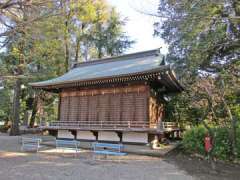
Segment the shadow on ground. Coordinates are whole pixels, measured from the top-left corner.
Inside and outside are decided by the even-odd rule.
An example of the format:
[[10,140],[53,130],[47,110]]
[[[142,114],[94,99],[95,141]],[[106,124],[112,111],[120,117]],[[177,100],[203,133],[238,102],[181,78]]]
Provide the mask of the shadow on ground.
[[235,164],[222,162],[216,162],[216,170],[211,169],[211,165],[207,160],[197,157],[191,156],[187,154],[184,154],[180,149],[176,149],[163,158],[166,162],[176,165],[179,169],[186,171],[189,174],[202,180],[239,180],[240,178],[240,166],[239,164]]

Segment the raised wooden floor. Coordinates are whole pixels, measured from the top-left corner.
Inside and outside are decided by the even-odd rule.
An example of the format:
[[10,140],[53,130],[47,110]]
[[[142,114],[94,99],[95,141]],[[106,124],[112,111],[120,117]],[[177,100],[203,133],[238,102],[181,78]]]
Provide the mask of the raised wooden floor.
[[50,122],[49,124],[43,125],[42,124],[41,129],[54,130],[83,130],[90,131],[88,130],[95,131],[112,131],[129,132],[133,131],[135,132],[139,132],[160,133],[166,132],[179,131],[180,130],[175,122],[163,122],[159,125],[151,123],[146,122],[128,121],[76,121],[56,121],[54,122]]

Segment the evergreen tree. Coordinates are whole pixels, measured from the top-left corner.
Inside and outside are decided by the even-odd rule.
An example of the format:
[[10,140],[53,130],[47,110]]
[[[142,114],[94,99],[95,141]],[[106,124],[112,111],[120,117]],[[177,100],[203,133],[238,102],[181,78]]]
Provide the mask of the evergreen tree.
[[[50,0],[41,0],[31,1],[15,0],[13,1],[4,1],[0,3],[0,23],[2,27],[0,34],[1,46],[3,47],[0,59],[0,77],[4,84],[7,88],[2,91],[0,95],[13,102],[13,107],[9,106],[1,107],[0,118],[7,121],[11,120],[13,124],[11,134],[16,135],[19,133],[18,126],[25,117],[25,111],[31,111],[30,125],[32,128],[38,115],[39,108],[45,108],[49,119],[56,119],[57,113],[54,104],[56,104],[56,96],[50,96],[45,92],[31,90],[28,86],[28,82],[39,81],[55,77],[61,75],[70,69],[74,63],[95,58],[101,53],[97,45],[98,39],[101,35],[101,47],[103,50],[101,57],[123,53],[123,51],[130,47],[131,41],[125,36],[121,26],[120,19],[116,12],[114,16],[116,20],[116,26],[109,25],[112,17],[112,8],[103,0],[81,0],[77,1],[73,0]],[[110,41],[119,42],[111,45],[112,50],[109,52]],[[13,100],[9,97],[13,95],[10,93],[13,88],[15,93]],[[128,46],[119,45],[119,43],[129,43]],[[109,38],[105,38],[107,31],[110,35]],[[104,28],[98,29],[99,24]],[[9,112],[13,112],[11,117]],[[28,88],[20,88],[24,86]]]
[[[209,123],[219,126],[225,126],[229,129],[230,151],[234,156],[236,145],[236,128],[240,116],[239,112],[240,108],[237,98],[240,91],[240,53],[240,2],[235,0],[225,0],[213,1],[215,0],[192,1],[182,0],[184,1],[160,0],[158,15],[163,21],[155,22],[155,35],[160,36],[169,44],[169,54],[167,58],[169,62],[174,62],[178,71],[182,78],[185,88],[185,92],[179,97],[171,101],[169,105],[176,109],[178,116],[179,114],[188,121],[192,121],[201,120],[207,128]],[[206,124],[204,120],[208,120]]]

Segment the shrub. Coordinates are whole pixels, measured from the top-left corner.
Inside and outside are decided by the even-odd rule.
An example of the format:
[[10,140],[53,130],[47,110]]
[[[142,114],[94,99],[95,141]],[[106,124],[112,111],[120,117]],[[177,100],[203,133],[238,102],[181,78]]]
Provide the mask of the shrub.
[[216,128],[214,129],[215,135],[214,148],[212,153],[216,158],[225,160],[228,159],[228,158],[230,154],[230,146],[228,130],[227,128]]
[[237,151],[237,155],[240,160],[240,128],[239,126],[236,132],[236,134],[237,140],[236,138],[237,142],[237,147],[236,145]]
[[204,139],[206,132],[207,132],[205,128],[201,126],[197,126],[199,127],[195,127],[185,132],[184,135],[182,143],[184,150],[189,153],[196,153],[205,154],[204,145]]
[[[196,153],[204,155],[206,155],[206,153],[204,147],[204,138],[207,131],[203,126],[197,126],[185,132],[183,138],[182,145],[185,152],[190,153]],[[214,148],[212,154],[214,156],[218,159],[226,160],[229,159],[230,151],[230,146],[228,130],[227,128],[216,128],[212,129],[216,136],[215,135]],[[239,159],[240,157],[240,128],[237,128],[237,134],[236,132],[237,142],[237,155]]]
[[8,127],[4,125],[0,125],[0,132],[5,133],[8,131]]

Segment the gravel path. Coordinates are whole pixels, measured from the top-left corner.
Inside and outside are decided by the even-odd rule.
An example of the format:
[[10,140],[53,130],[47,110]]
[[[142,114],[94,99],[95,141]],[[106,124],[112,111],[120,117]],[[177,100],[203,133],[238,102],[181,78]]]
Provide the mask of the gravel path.
[[157,179],[166,180],[185,180],[196,179],[179,169],[175,166],[161,159],[143,156],[137,156],[129,155],[119,162],[117,159],[113,160],[94,160],[89,152],[81,152],[76,159],[72,154],[66,153],[65,154],[54,152],[54,149],[44,150],[39,153],[26,153],[20,151],[19,137],[12,137],[0,135],[0,180],[43,180],[49,179],[54,180],[95,180],[159,180]]

